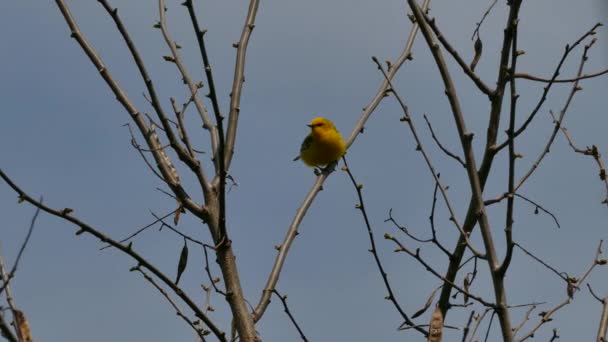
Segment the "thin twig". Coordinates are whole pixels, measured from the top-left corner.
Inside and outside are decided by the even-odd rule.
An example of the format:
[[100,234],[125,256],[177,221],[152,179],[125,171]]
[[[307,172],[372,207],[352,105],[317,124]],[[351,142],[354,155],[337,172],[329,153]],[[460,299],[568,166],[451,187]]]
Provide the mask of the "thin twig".
[[215,291],[220,294],[224,296],[226,296],[226,295],[225,291],[220,290],[216,285],[217,282],[219,282],[219,278],[214,278],[211,273],[210,266],[207,249],[208,248],[214,249],[213,247],[206,244],[203,244],[203,248],[205,259],[205,270],[209,280],[211,283]]
[[512,77],[522,79],[540,82],[545,83],[570,83],[586,79],[598,77],[603,75],[608,74],[608,68],[601,71],[589,74],[584,74],[578,77],[562,79],[555,79],[553,80],[531,75],[526,73],[517,73]]
[[461,164],[463,168],[467,168],[465,164],[460,157],[446,149],[439,141],[435,134],[430,122],[429,122],[428,118],[426,114],[424,114],[423,117],[426,122],[431,134],[433,139],[441,150],[447,155],[454,159]]
[[484,342],[487,342],[494,318],[496,315],[496,311],[493,311],[491,317],[490,315],[490,320],[487,329],[486,334],[484,340]]
[[[155,225],[163,219],[164,219],[174,214],[180,208],[178,208],[161,217],[162,218],[157,218],[152,222],[135,231],[135,232],[125,238],[122,239],[117,242],[122,243],[123,243],[128,241],[147,229]],[[107,245],[105,246],[100,248],[100,250],[103,250],[112,247],[111,245]]]
[[476,323],[473,329],[471,336],[468,341],[468,342],[472,342],[474,339],[483,319],[484,319],[488,312],[492,311],[492,309],[490,308],[486,308],[483,313],[476,318]]
[[209,115],[205,106],[198,94],[199,84],[195,84],[190,75],[179,53],[175,42],[170,35],[167,27],[165,11],[167,10],[163,0],[158,0],[159,10],[159,26],[164,39],[172,54],[172,62],[176,65],[184,82],[188,88],[190,95],[193,99],[196,108],[203,123],[203,127],[209,131],[211,136],[211,150],[212,148],[214,158],[217,157],[219,142],[219,134]]
[[580,290],[580,285],[583,284],[594,268],[598,265],[602,264],[599,258],[602,253],[603,240],[600,240],[594,256],[594,258],[591,264],[585,272],[579,277],[568,277],[565,279],[567,284],[567,296],[565,300],[548,311],[542,312],[539,314],[541,318],[533,328],[525,335],[516,341],[522,342],[530,338],[533,338],[536,332],[545,324],[553,320],[552,316],[558,311],[572,302],[575,293]]
[[131,271],[137,271],[160,292],[175,310],[177,315],[181,318],[194,330],[195,330],[199,338],[201,338],[204,342],[205,338],[205,335],[209,333],[203,329],[197,328],[191,319],[186,316],[168,294],[154,279],[138,266],[131,269]]
[[[397,299],[388,280],[388,276],[384,269],[384,268],[377,252],[374,236],[370,222],[367,213],[363,199],[362,191],[362,184],[357,183],[348,165],[345,156],[343,159],[345,165],[343,169],[348,175],[351,182],[355,188],[357,194],[358,202],[355,207],[357,209],[361,212],[366,226],[371,247],[369,250],[373,256],[377,267],[382,277],[385,286],[388,292],[386,299],[390,300],[401,315],[406,324],[413,327],[416,326],[402,308]],[[421,328],[418,329],[425,337],[428,336],[428,332]]]
[[475,313],[475,312],[473,309],[470,314],[466,325],[463,329],[463,335],[461,341],[462,342],[466,342],[466,338],[469,332],[473,317],[474,317]]
[[431,18],[423,13],[424,19],[429,25],[435,35],[439,41],[443,46],[459,65],[462,69],[465,74],[469,77],[478,88],[481,92],[489,96],[493,96],[494,90],[490,89],[475,73],[471,68],[463,59],[453,46],[449,43],[437,26],[435,18]]
[[[138,111],[134,104],[126,94],[118,83],[113,77],[108,69],[81,32],[73,17],[65,0],[55,0],[57,6],[61,12],[71,32],[71,36],[76,40],[89,59],[94,65],[108,86],[113,92],[117,99],[129,114],[146,140],[147,144],[153,151],[152,153],[164,180],[172,180],[173,174],[172,165],[168,165],[168,160],[157,150],[160,146],[159,142],[153,138],[153,134],[144,119],[142,114]],[[202,219],[207,218],[207,213],[205,209],[191,199],[179,182],[168,182],[168,184],[184,206],[194,214]]]
[[476,22],[476,28],[473,33],[471,39],[471,40],[475,39],[475,37],[479,38],[479,34],[480,28],[483,23],[497,2],[497,0],[494,0],[490,6],[488,8],[483,15],[481,19],[477,24]]
[[417,248],[415,252],[413,252],[406,247],[398,240],[390,234],[385,234],[384,237],[385,239],[390,240],[397,244],[399,248],[395,249],[395,252],[405,252],[419,262],[428,271],[436,277],[454,288],[458,291],[477,301],[481,304],[487,307],[491,308],[496,309],[496,304],[488,302],[482,298],[467,291],[459,286],[451,282],[444,277],[439,274],[435,269],[420,256],[420,250]]
[[561,272],[556,269],[526,249],[520,244],[516,242],[515,246],[522,250],[522,251],[533,259],[541,264],[548,269],[554,273],[559,277],[566,282],[568,282],[568,274],[564,272]]
[[283,296],[275,289],[273,289],[273,293],[277,296],[278,296],[282,303],[284,308],[285,313],[287,314],[290,320],[297,330],[301,337],[302,341],[308,342],[308,340],[289,309],[287,305],[287,295]]
[[422,154],[426,164],[436,183],[439,184],[439,189],[450,214],[450,219],[459,231],[461,235],[465,236],[465,240],[471,252],[481,258],[485,258],[484,254],[476,249],[469,240],[468,234],[465,233],[457,219],[455,212],[447,195],[446,189],[442,184],[439,177],[439,173],[435,169],[428,154],[427,153],[420,139],[407,106],[397,92],[384,69],[376,57],[371,57],[383,75],[390,86],[390,90],[394,95],[402,109],[404,115],[401,120],[407,122],[411,132],[417,144],[416,149],[418,151]]
[[[551,88],[558,76],[562,67],[568,56],[583,40],[590,36],[595,34],[596,29],[602,26],[602,23],[597,23],[572,44],[567,44],[560,60],[557,65],[550,81],[543,89],[541,97],[532,111],[524,123],[516,130],[511,138],[509,138],[504,142],[495,147],[495,153],[499,151],[508,145],[510,139],[514,139],[520,135],[528,126],[532,121],[544,103]],[[581,76],[582,69],[577,74],[577,78]],[[577,85],[580,79],[575,81]]]
[[549,211],[542,206],[528,198],[520,194],[516,193],[513,195],[526,201],[527,202],[532,204],[537,208],[549,215],[554,221],[557,227],[557,228],[561,228],[561,227],[557,218],[554,214]]
[[[519,181],[514,189],[514,193],[519,189],[534,172],[538,167],[544,158],[549,152],[552,144],[557,134],[569,107],[570,104],[576,92],[582,89],[578,86],[579,82],[577,81],[573,83],[569,96],[560,112],[560,116],[556,122],[553,131],[544,148],[531,167]],[[577,75],[581,75],[583,70],[584,65],[587,60],[587,54],[589,50],[594,44],[596,40],[594,38],[589,44],[585,46],[578,69]]]
[[[204,171],[200,166],[200,163],[195,159],[193,155],[189,155],[178,142],[171,127],[170,122],[163,109],[157,94],[152,80],[135,45],[123,24],[118,13],[118,9],[111,7],[107,0],[98,0],[111,17],[124,40],[136,64],[142,78],[150,95],[149,100],[161,122],[161,125],[172,147],[179,157],[196,175],[202,188],[207,193],[210,189]],[[167,163],[170,163],[169,157],[166,157]],[[145,135],[146,131],[140,131]]]
[[514,328],[514,333],[512,333],[516,336],[519,331],[525,324],[530,319],[530,315],[532,312],[532,311],[536,309],[536,305],[533,305],[527,310],[521,322]]
[[389,222],[393,223],[394,226],[400,230],[406,235],[412,239],[412,240],[423,243],[433,242],[433,238],[427,239],[422,239],[417,237],[411,233],[409,231],[406,226],[401,225],[396,221],[392,215],[392,209],[393,208],[389,209],[389,217],[383,221],[385,222]]
[[[20,248],[14,263],[10,271],[5,277],[3,269],[2,276],[3,284],[0,288],[0,294],[8,287],[11,280],[15,275],[18,268],[18,265],[29,241],[35,226],[36,221],[40,212],[40,208],[36,208],[36,210],[32,218],[25,238]],[[39,202],[42,203],[43,201],[43,197],[40,197]]]
[[[601,158],[601,155],[596,145],[588,146],[584,149],[576,147],[566,127],[559,125],[562,131],[572,149],[577,153],[593,157],[598,166],[599,170],[599,178],[604,182],[606,189],[606,196],[602,202],[608,206],[608,178],[606,168]],[[555,121],[556,121],[555,117],[551,111],[550,113]]]

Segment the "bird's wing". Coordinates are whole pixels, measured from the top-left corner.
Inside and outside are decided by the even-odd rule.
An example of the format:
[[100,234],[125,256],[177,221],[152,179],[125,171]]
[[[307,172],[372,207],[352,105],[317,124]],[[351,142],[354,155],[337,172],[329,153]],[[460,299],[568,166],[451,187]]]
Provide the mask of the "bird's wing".
[[[305,150],[309,148],[311,148],[310,147],[312,143],[312,136],[310,135],[308,135],[304,140],[302,143],[300,150],[300,153]],[[293,161],[296,161],[300,159],[300,154],[293,159]]]
[[312,135],[308,135],[304,140],[302,143],[300,151],[301,152],[310,148],[311,144],[312,146],[313,139]]

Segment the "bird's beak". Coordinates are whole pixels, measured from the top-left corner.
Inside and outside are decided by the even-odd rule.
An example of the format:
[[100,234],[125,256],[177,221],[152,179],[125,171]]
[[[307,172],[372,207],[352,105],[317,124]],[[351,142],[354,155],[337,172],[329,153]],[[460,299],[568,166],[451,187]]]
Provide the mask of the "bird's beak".
[[312,128],[314,127],[310,124],[307,124],[309,125],[305,125],[311,128]]

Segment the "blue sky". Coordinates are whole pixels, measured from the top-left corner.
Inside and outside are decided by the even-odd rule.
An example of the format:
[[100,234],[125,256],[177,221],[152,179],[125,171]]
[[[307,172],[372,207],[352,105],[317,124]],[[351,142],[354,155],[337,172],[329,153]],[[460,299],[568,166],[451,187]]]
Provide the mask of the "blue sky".
[[[228,193],[228,219],[245,293],[250,302],[257,303],[276,252],[273,246],[281,242],[293,215],[315,179],[311,169],[292,161],[313,117],[321,115],[331,118],[346,137],[383,80],[369,57],[395,60],[411,28],[404,1],[312,0],[306,2],[263,0],[250,45],[235,158],[230,172],[239,184]],[[42,195],[49,206],[74,208],[77,216],[118,239],[153,220],[150,211],[163,214],[173,209],[174,201],[154,189],[161,185],[130,146],[126,124],[129,118],[70,35],[58,9],[50,2],[0,2],[0,89],[3,105],[0,129],[0,167],[33,196]],[[127,272],[134,262],[112,249],[99,251],[100,243],[88,236],[74,236],[74,226],[42,214],[12,286],[17,303],[28,315],[35,339],[46,341],[192,341],[195,336],[158,293],[139,275]],[[402,320],[385,298],[386,293],[371,256],[363,220],[355,209],[356,195],[344,172],[333,173],[302,223],[277,288],[289,297],[289,305],[311,341],[368,341],[421,340],[419,333],[396,331]],[[402,306],[411,314],[421,307],[437,281],[409,256],[393,253],[394,246],[380,237],[387,231],[411,247],[418,246],[384,222],[391,207],[397,220],[418,234],[429,235],[428,218],[434,184],[406,126],[398,121],[402,114],[394,99],[386,97],[348,153],[351,169],[364,187],[365,200],[376,235],[380,254]],[[557,229],[549,216],[533,214],[534,207],[520,201],[515,205],[515,239],[557,268],[578,276],[589,266],[599,240],[607,238],[608,209],[599,203],[606,194],[592,159],[573,153],[560,134],[545,161],[520,191],[556,214],[563,228]],[[435,148],[421,115],[426,112],[441,140],[454,151],[461,152],[451,115],[435,65],[421,37],[414,46],[414,60],[405,65],[394,82],[409,106],[424,143],[449,190],[449,196],[462,222],[470,190],[463,169]],[[519,47],[527,52],[519,60],[520,71],[549,77],[565,46],[600,20],[607,24],[608,8],[602,1],[541,0],[522,4]],[[141,94],[145,88],[113,23],[96,1],[73,1],[69,4],[82,30],[141,111],[153,112]],[[157,5],[128,1],[113,1],[142,54],[167,110],[170,95],[183,102],[187,95],[174,66],[161,58],[169,53],[158,30],[151,28],[157,19]],[[210,1],[196,2],[207,37],[221,103],[226,113],[235,52],[231,45],[238,39],[247,2]],[[583,81],[583,91],[576,94],[564,123],[580,147],[593,144],[608,156],[608,118],[606,114],[608,77]],[[507,277],[509,303],[549,302],[540,311],[565,299],[565,286],[557,277],[522,254],[517,253]],[[471,33],[490,1],[436,2],[430,6],[443,31],[468,61],[472,55]],[[551,335],[551,327],[558,327],[563,341],[594,339],[601,306],[584,290],[535,336],[543,340]],[[518,177],[527,172],[553,129],[548,110],[560,111],[570,85],[556,86],[527,133],[518,141]],[[5,184],[0,184],[0,208],[3,218],[0,241],[5,262],[12,264],[35,209],[16,202],[16,197]],[[450,63],[469,128],[476,133],[476,158],[480,161],[487,122],[488,100]],[[137,238],[135,247],[169,274],[174,275],[182,239],[166,230],[151,229]],[[477,71],[492,86],[507,8],[500,0],[482,28],[484,53]],[[195,79],[202,78],[198,53],[185,9],[171,0],[168,13],[169,26]],[[284,314],[277,298],[257,327],[264,341],[295,341],[299,337]],[[201,305],[205,299],[199,283],[206,281],[201,253],[191,246],[190,264],[181,282]],[[602,28],[585,70],[591,72],[608,67],[608,33]],[[520,80],[520,119],[526,116],[541,94],[542,84]],[[485,194],[488,199],[506,191],[507,162],[498,157]],[[440,239],[452,249],[456,236],[444,204],[439,200],[436,217]],[[504,254],[504,204],[488,209],[500,256]],[[187,214],[178,228],[205,241],[211,241],[200,223]],[[213,297],[214,318],[225,330],[229,325],[228,310],[220,296]],[[493,298],[485,263],[480,265],[480,278],[473,290],[486,298]],[[423,246],[422,255],[439,270],[444,270],[448,260],[431,246]],[[599,268],[589,278],[597,293],[607,295],[607,270]],[[199,149],[208,149],[207,137],[191,114],[192,136]],[[449,313],[447,324],[463,327],[469,312],[457,308]],[[566,64],[562,76],[573,76],[582,51],[576,50]],[[184,168],[180,168],[185,184],[195,185]],[[514,323],[522,317],[526,309],[513,310]],[[462,333],[448,332],[451,341]]]

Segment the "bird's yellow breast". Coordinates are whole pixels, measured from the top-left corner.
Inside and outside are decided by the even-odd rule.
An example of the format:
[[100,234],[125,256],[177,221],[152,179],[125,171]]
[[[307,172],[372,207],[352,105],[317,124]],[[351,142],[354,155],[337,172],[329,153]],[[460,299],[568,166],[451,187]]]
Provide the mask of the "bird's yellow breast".
[[309,140],[308,146],[302,148],[300,156],[304,163],[310,166],[320,166],[327,165],[339,159],[345,152],[345,145],[340,133],[335,130],[317,131],[313,130],[307,140]]

